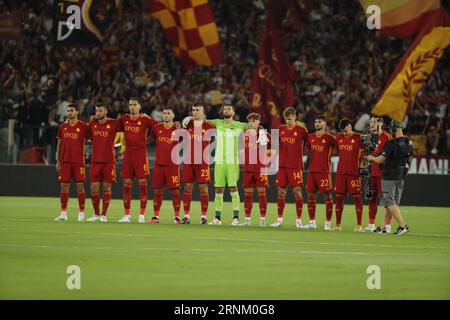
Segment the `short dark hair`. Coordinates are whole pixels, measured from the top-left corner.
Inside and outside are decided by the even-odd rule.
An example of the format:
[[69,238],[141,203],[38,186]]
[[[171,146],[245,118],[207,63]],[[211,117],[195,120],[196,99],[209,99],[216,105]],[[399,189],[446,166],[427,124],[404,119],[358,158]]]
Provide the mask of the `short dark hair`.
[[344,118],[339,121],[339,125],[338,126],[340,130],[344,130],[347,126],[352,124],[350,120],[346,118]]
[[223,107],[229,106],[233,108],[234,112],[235,110],[235,106],[229,103],[225,103],[227,104],[223,104]]
[[163,106],[162,110],[164,111],[165,110],[171,110],[175,115],[175,111],[173,107],[169,106]]
[[320,120],[326,122],[327,122],[327,120],[325,116],[323,115],[318,115],[317,117],[316,115],[316,120]]
[[133,97],[135,96],[131,97],[130,96],[129,101],[134,100],[138,102],[140,105],[141,103],[138,97]]
[[78,105],[74,103],[69,103],[67,106],[67,108],[73,108],[77,111],[79,111]]
[[295,108],[291,107],[286,108],[283,112],[283,117],[285,117],[285,118],[292,115],[295,116],[296,116],[296,112]]
[[200,102],[195,102],[192,104],[192,108],[197,107],[204,107],[204,104]]
[[100,102],[101,103],[98,103],[94,106],[97,107],[102,107],[108,110],[108,106],[104,103]]
[[260,114],[254,112],[249,114],[248,114],[246,119],[249,120],[260,120],[261,116],[260,118]]

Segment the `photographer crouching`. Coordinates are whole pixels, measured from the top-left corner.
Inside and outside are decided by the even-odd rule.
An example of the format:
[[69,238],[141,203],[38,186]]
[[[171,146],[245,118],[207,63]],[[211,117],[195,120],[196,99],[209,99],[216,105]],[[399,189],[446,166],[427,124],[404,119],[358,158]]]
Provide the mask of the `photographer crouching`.
[[389,217],[393,216],[399,224],[399,226],[394,234],[401,235],[410,230],[400,213],[399,206],[401,197],[404,187],[404,180],[408,171],[413,152],[412,141],[403,135],[402,125],[400,121],[393,119],[388,127],[394,138],[387,143],[383,150],[378,156],[368,155],[366,160],[379,164],[382,174],[382,179],[381,183],[382,195],[381,203],[387,210],[384,216],[380,227],[373,231],[378,234],[386,234],[386,223]]

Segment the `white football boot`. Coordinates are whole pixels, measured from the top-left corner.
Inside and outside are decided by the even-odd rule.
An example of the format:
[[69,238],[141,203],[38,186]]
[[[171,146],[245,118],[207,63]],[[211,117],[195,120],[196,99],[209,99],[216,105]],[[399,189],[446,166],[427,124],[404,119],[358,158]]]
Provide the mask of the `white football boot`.
[[280,227],[282,226],[282,222],[281,220],[277,220],[277,221],[269,226],[274,227]]
[[78,221],[84,221],[85,219],[85,217],[84,212],[79,212],[78,215]]
[[131,218],[130,215],[125,215],[119,220],[117,221],[120,223],[129,223],[131,222]]
[[239,219],[238,218],[234,218],[232,221],[231,225],[234,226],[238,226],[239,224]]
[[55,221],[67,221],[67,214],[65,214],[61,213],[58,217],[53,220]]
[[316,221],[314,220],[310,221],[309,220],[308,224],[304,225],[301,226],[301,229],[317,229]]
[[220,220],[216,218],[210,222],[209,225],[220,225],[222,224],[221,220]]
[[95,222],[100,221],[100,217],[99,215],[95,215],[87,219],[86,220],[86,221],[91,222]]

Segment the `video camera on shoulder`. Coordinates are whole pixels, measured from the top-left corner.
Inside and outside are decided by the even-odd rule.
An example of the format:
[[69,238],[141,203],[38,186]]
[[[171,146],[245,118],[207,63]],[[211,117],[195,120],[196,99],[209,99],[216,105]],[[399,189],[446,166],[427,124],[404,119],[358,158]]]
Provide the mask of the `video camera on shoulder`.
[[377,147],[379,139],[379,136],[377,132],[370,132],[367,134],[361,135],[361,139],[365,153],[369,155],[374,153]]

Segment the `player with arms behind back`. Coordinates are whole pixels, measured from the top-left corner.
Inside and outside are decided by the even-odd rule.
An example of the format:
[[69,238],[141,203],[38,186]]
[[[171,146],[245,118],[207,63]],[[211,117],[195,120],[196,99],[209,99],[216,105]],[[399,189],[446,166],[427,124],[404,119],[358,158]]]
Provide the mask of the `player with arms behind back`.
[[139,183],[140,195],[140,206],[139,223],[145,223],[145,213],[148,196],[148,190],[147,181],[150,174],[147,153],[147,134],[158,122],[146,115],[140,115],[141,106],[137,98],[132,97],[129,101],[129,109],[130,113],[122,116],[119,120],[121,124],[121,128],[124,133],[125,149],[122,167],[121,175],[123,179],[123,200],[125,215],[118,221],[126,223],[131,222],[130,214],[131,198],[131,191],[133,179],[137,179]]
[[273,227],[280,227],[282,224],[285,205],[285,200],[288,186],[292,188],[296,202],[296,225],[298,229],[303,225],[301,220],[303,205],[302,189],[303,183],[303,149],[307,141],[308,133],[306,129],[296,123],[296,112],[294,108],[290,107],[284,110],[283,114],[286,124],[280,126],[279,131],[280,146],[279,149],[279,167],[276,178],[276,183],[278,187],[278,197],[277,201],[278,209],[278,217],[276,222],[271,225]]
[[61,214],[54,220],[59,221],[67,221],[67,207],[71,180],[75,182],[77,188],[79,208],[78,221],[84,221],[85,197],[86,197],[84,185],[85,177],[85,155],[84,148],[86,140],[89,138],[89,127],[83,122],[78,120],[78,107],[74,104],[68,104],[67,111],[68,121],[61,124],[58,129],[57,136],[58,141],[56,155],[56,166],[61,184],[60,198],[61,206]]
[[[95,117],[89,122],[89,126],[92,144],[92,153],[90,173],[90,178],[91,184],[90,188],[91,192],[91,199],[94,210],[94,215],[86,221],[96,221],[107,222],[106,216],[111,198],[111,184],[116,182],[116,167],[114,147],[114,143],[116,134],[120,129],[120,123],[118,119],[107,118],[108,109],[107,105],[101,103],[95,106]],[[101,215],[100,214],[100,196],[99,191],[101,183],[103,186],[103,203]]]
[[266,213],[267,209],[267,201],[266,190],[268,186],[267,163],[270,152],[268,149],[268,143],[270,143],[270,135],[266,134],[265,131],[259,128],[260,120],[260,115],[257,113],[250,113],[247,117],[249,127],[242,136],[244,145],[243,154],[244,157],[243,162],[243,177],[244,199],[245,221],[243,226],[250,225],[251,212],[253,205],[253,193],[255,188],[257,189],[260,213],[260,226],[265,226]]
[[306,190],[308,193],[308,201],[309,221],[308,225],[303,226],[303,228],[313,229],[317,228],[315,219],[316,207],[316,196],[317,192],[322,193],[326,206],[326,220],[324,228],[328,231],[331,230],[331,222],[333,207],[332,191],[331,168],[331,155],[336,144],[336,137],[326,132],[327,123],[326,122],[326,118],[322,115],[318,115],[315,120],[315,126],[316,132],[309,135],[308,140],[308,146],[310,150],[309,155],[308,176]]
[[197,181],[200,193],[201,211],[201,224],[207,224],[207,215],[209,200],[208,185],[210,182],[210,166],[209,149],[211,138],[210,131],[214,127],[204,120],[204,105],[195,102],[192,106],[192,120],[188,123],[186,128],[189,134],[186,137],[186,147],[185,151],[186,156],[183,165],[182,181],[184,185],[183,203],[184,215],[181,224],[190,224],[190,210],[192,198],[193,183]]
[[348,119],[342,119],[339,123],[339,129],[344,132],[337,135],[336,139],[339,155],[339,159],[335,183],[334,189],[336,196],[336,204],[335,208],[336,216],[336,224],[334,230],[342,231],[341,222],[344,205],[344,199],[347,194],[349,194],[353,197],[355,204],[357,223],[354,231],[362,231],[362,217],[363,205],[361,195],[361,178],[359,174],[360,163],[362,159],[362,145],[360,133],[353,132],[351,121]]
[[154,211],[154,215],[147,223],[160,223],[159,214],[163,199],[163,188],[166,187],[171,191],[173,207],[175,215],[174,220],[174,224],[180,224],[179,211],[180,213],[180,195],[179,191],[180,183],[180,174],[178,152],[172,152],[177,143],[173,138],[177,127],[173,121],[175,114],[172,108],[167,106],[163,108],[163,123],[158,124],[153,127],[151,133],[151,138],[156,140],[156,149],[155,151],[156,157],[154,165],[153,177],[154,199],[153,203]]

